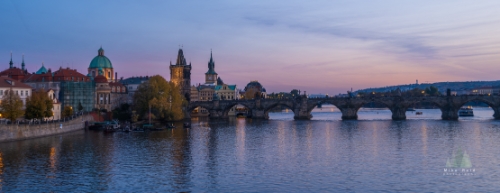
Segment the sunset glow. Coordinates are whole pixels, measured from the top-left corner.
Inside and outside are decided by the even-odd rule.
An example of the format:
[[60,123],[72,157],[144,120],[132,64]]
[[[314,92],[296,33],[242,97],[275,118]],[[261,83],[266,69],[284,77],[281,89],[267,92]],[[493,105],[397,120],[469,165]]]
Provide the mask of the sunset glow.
[[252,80],[257,80],[265,86],[269,93],[299,89],[312,93],[324,93],[337,94],[352,89],[414,83],[417,79],[421,82],[499,80],[500,48],[500,1],[412,1],[354,1],[342,2],[320,1],[269,1],[259,2],[237,1],[203,1],[199,2],[173,1],[124,2],[120,1],[20,1],[8,0],[0,2],[0,25],[4,28],[0,31],[1,43],[0,50],[3,69],[7,68],[12,50],[15,66],[19,66],[24,52],[28,72],[33,72],[39,69],[43,63],[48,68],[70,67],[86,74],[88,65],[102,44],[119,77],[142,76],[159,74],[169,79],[169,62],[175,60],[178,48],[182,47],[187,61],[192,63],[192,84],[203,83],[211,48],[217,73],[226,83],[237,84],[240,89]]

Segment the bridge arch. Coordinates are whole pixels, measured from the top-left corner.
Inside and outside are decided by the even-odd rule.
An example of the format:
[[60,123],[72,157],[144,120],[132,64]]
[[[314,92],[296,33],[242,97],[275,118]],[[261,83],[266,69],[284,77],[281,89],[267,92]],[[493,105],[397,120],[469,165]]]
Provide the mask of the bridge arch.
[[484,96],[478,95],[480,96],[472,97],[468,98],[468,99],[463,101],[462,103],[458,105],[458,109],[462,108],[465,105],[470,102],[480,102],[485,104],[489,106],[493,111],[493,117],[496,119],[500,119],[500,113],[499,104],[490,96]]
[[459,104],[460,107],[464,106],[466,103],[473,102],[481,102],[487,105],[492,108],[493,108],[498,105],[495,105],[494,101],[487,100],[485,97],[472,97],[468,99],[463,101],[461,104]]
[[291,110],[294,114],[294,117],[296,113],[295,104],[289,102],[277,101],[277,102],[266,105],[266,107],[264,107],[264,115],[268,120],[269,116],[269,112],[274,108],[278,106],[283,106]]
[[248,112],[247,113],[251,114],[251,109],[252,109],[250,105],[247,104],[243,101],[240,102],[240,101],[235,100],[235,101],[231,103],[226,105],[223,110],[223,116],[225,117],[229,117],[229,113],[232,108],[238,105],[239,105],[243,106],[248,109]]
[[194,104],[191,104],[186,108],[187,112],[191,112],[198,107],[201,107],[207,109],[208,111],[211,107],[210,105],[200,104],[192,103]]
[[209,110],[213,107],[210,104],[206,103],[195,102],[191,102],[187,107],[185,107],[184,113],[184,117],[185,119],[189,119],[191,118],[191,114],[196,108],[200,107],[206,109],[208,111],[208,115],[210,116],[210,112]]

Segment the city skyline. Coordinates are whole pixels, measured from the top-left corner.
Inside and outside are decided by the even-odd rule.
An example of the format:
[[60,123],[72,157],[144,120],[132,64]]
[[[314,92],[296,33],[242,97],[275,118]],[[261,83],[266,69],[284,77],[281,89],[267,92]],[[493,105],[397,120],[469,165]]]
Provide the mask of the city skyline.
[[354,89],[413,83],[418,79],[420,83],[448,81],[499,80],[495,66],[500,63],[500,15],[496,13],[500,6],[499,2],[485,1],[480,4],[464,1],[422,1],[410,3],[382,1],[372,2],[353,1],[347,2],[326,2],[304,3],[297,1],[284,5],[281,1],[251,2],[220,1],[191,3],[187,2],[155,2],[127,3],[92,1],[78,2],[55,2],[2,1],[0,5],[2,18],[9,18],[0,22],[7,30],[1,30],[3,60],[4,70],[8,67],[11,50],[15,66],[20,67],[23,52],[28,72],[35,72],[44,63],[47,68],[70,67],[84,73],[101,45],[121,77],[140,76],[159,74],[168,79],[170,61],[175,62],[178,48],[183,48],[187,62],[193,64],[192,84],[203,83],[212,48],[215,65],[215,70],[224,81],[242,88],[252,80],[258,80],[270,92],[289,91],[294,88],[313,93],[339,94]]

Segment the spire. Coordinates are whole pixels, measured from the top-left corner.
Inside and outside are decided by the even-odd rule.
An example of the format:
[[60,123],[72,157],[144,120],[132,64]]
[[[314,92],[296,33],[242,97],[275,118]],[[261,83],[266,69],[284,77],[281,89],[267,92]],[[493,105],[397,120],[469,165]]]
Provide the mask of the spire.
[[98,55],[100,56],[104,56],[104,51],[102,47],[102,45],[98,51]]
[[11,58],[9,63],[11,69],[12,68],[13,68],[12,53],[12,50],[10,56],[11,54]]
[[176,65],[186,65],[185,60],[183,53],[183,50],[180,48],[178,52],[177,61],[176,60]]
[[205,74],[217,74],[214,69],[215,68],[215,64],[213,60],[212,52],[211,50],[210,62],[209,60],[208,67],[208,72]]
[[25,68],[24,55],[23,53],[22,58],[22,69],[24,72]]
[[211,51],[210,62],[213,63],[212,50],[211,48]]

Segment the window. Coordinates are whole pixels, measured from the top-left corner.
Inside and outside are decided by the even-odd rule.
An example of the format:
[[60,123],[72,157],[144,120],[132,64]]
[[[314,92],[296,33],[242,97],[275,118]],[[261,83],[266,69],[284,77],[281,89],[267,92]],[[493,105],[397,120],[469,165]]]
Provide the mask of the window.
[[16,95],[19,95],[19,93],[16,89]]
[[108,78],[111,78],[111,73],[112,72],[108,71]]
[[24,91],[21,90],[21,96],[24,96]]
[[3,95],[3,90],[0,90],[0,95]]

